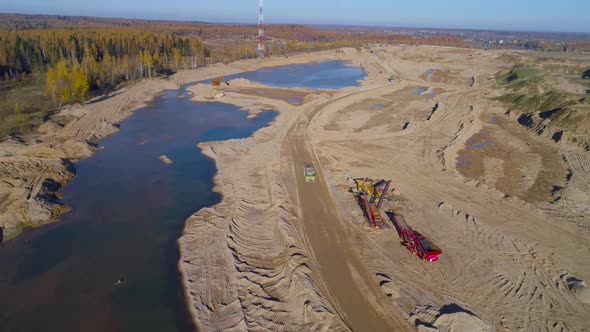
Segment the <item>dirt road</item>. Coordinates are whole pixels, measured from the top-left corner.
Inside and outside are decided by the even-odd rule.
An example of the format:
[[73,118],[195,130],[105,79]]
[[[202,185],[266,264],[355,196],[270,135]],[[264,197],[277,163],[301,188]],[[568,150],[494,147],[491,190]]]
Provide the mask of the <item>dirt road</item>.
[[[353,331],[376,331],[409,330],[410,326],[400,313],[395,311],[391,303],[379,288],[376,281],[363,264],[350,238],[349,228],[341,219],[322,175],[321,170],[317,169],[317,179],[315,183],[307,183],[303,174],[303,164],[310,161],[319,166],[306,132],[310,122],[322,109],[326,105],[320,105],[301,115],[297,122],[291,127],[283,144],[284,150],[289,154],[295,175],[298,201],[304,230],[315,261],[319,268],[326,293],[341,317]],[[356,92],[340,98],[340,100],[363,92]]]

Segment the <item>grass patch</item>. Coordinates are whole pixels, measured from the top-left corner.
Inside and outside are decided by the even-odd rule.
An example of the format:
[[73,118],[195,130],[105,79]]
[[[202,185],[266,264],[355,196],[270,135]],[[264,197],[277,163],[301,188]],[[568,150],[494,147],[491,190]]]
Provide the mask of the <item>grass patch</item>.
[[5,81],[0,81],[0,138],[12,134],[25,134],[30,132],[40,125],[43,121],[44,117],[49,114],[53,107],[51,99],[45,95],[45,78],[43,74],[39,76],[30,76],[18,81],[13,80]]
[[590,79],[586,79],[576,78],[575,82],[578,83],[583,86],[589,89],[590,89]]
[[531,67],[517,67],[509,71],[506,75],[505,73],[504,81],[507,83],[511,83],[517,80],[522,80],[529,79],[533,77],[539,76],[543,73],[541,71],[535,68]]
[[565,93],[554,91],[549,91],[544,93],[531,95],[516,93],[509,93],[496,99],[503,102],[509,106],[520,110],[527,113],[531,113],[544,112],[556,109],[563,109],[579,103],[579,102],[575,97]]
[[[519,119],[519,123],[530,127],[535,124],[533,119],[547,120],[553,130],[561,130],[584,137],[590,135],[590,96],[586,93],[579,94],[560,91],[555,90],[549,78],[549,74],[535,67],[518,66],[509,71],[501,73],[496,76],[497,82],[501,85],[514,91],[494,99],[502,102],[509,108],[518,110],[524,113]],[[581,79],[581,75],[567,74],[562,76],[573,83],[577,83],[587,88],[590,93],[590,79]],[[529,116],[535,113],[535,117]]]
[[552,125],[570,132],[577,134],[584,135],[588,135],[590,132],[590,108],[586,105],[579,107],[575,107],[566,111],[552,119]]
[[504,103],[509,107],[519,110],[527,114],[537,114],[540,119],[550,119],[552,127],[576,134],[582,135],[586,135],[590,134],[590,107],[588,103],[588,98],[580,98],[580,95],[566,93],[554,91],[549,91],[544,93],[527,95],[528,94],[512,93],[496,98],[498,100]]
[[545,82],[547,74],[539,69],[534,67],[520,66],[516,66],[511,70],[507,72],[503,72],[498,74],[496,78],[499,84],[511,89],[517,91],[527,88],[535,88]]

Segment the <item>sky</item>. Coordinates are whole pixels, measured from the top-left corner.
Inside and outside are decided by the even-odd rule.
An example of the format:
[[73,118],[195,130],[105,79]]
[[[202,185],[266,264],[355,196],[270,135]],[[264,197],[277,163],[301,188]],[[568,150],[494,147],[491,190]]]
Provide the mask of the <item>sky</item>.
[[[590,32],[590,0],[394,0],[265,0],[265,19],[267,23],[328,24],[375,26],[449,28],[505,30],[533,31]],[[11,13],[50,14],[129,18],[241,23],[257,23],[258,0],[99,0],[95,1],[73,0],[0,0],[0,12]]]

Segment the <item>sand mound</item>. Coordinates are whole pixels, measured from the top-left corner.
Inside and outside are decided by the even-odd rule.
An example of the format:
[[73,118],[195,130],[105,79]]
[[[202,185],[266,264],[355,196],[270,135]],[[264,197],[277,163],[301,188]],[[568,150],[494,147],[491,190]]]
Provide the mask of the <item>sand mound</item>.
[[217,95],[222,91],[221,88],[212,86],[211,84],[205,84],[201,83],[187,88],[188,91],[194,95],[194,98],[202,101],[215,99],[216,95]]
[[590,289],[587,288],[586,282],[566,273],[561,276],[561,280],[563,281],[569,290],[577,296],[580,301],[590,305]]
[[264,85],[259,83],[253,82],[247,79],[243,78],[238,78],[229,81],[230,85],[228,86],[233,87],[267,87]]
[[491,326],[473,313],[455,304],[449,304],[438,308],[431,305],[417,306],[411,314],[410,320],[418,327],[418,331],[422,331],[427,332],[431,331],[452,332],[485,332],[493,330]]
[[57,218],[64,208],[59,202],[57,195],[62,183],[67,182],[75,173],[73,166],[70,162],[59,159],[33,159],[22,156],[0,158],[0,216],[0,224],[3,228],[3,238],[9,239],[17,235],[26,227],[36,227],[47,223]]

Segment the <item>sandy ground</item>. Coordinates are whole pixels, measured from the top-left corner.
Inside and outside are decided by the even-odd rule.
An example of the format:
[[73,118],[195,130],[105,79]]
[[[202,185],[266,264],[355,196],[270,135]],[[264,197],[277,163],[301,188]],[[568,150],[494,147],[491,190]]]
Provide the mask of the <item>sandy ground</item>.
[[[22,157],[25,150],[44,151],[60,137],[74,147],[60,158],[88,157],[92,152],[90,143],[116,130],[116,123],[162,88],[268,66],[338,59],[352,60],[369,74],[362,86],[333,91],[312,91],[305,89],[274,89],[243,80],[231,81],[229,87],[213,88],[205,84],[191,88],[195,101],[214,100],[238,105],[253,116],[262,110],[274,109],[281,113],[271,125],[255,133],[252,138],[200,144],[199,148],[217,162],[216,188],[225,198],[218,205],[198,211],[188,220],[179,243],[181,256],[180,265],[188,306],[199,329],[205,331],[390,331],[394,330],[485,331],[502,330],[543,331],[585,331],[590,325],[590,294],[586,282],[590,277],[590,193],[590,155],[578,147],[552,141],[521,127],[502,105],[488,99],[501,93],[495,89],[494,75],[524,56],[519,53],[432,47],[375,46],[368,50],[347,49],[260,61],[244,61],[183,72],[164,82],[155,81],[131,88],[136,94],[125,92],[104,101],[63,111],[63,116],[77,117],[62,128],[48,128],[42,142],[3,142],[4,159]],[[402,212],[410,225],[432,239],[444,251],[437,263],[420,261],[401,246],[394,228],[375,230],[369,226],[348,189],[351,176],[392,180],[393,194],[383,208]],[[53,171],[38,178],[58,178],[63,166],[43,166],[60,159],[53,153],[25,157],[37,166]],[[317,183],[306,183],[303,178],[303,162],[313,162],[319,174]],[[15,203],[34,196],[28,182],[11,186],[23,190]],[[293,96],[305,96],[302,101],[290,102]],[[392,74],[397,78],[393,83],[386,81]],[[0,209],[7,200],[0,198]]]
[[[505,53],[430,47],[383,47],[361,52],[347,50],[346,57],[363,66],[370,74],[361,86],[332,93],[309,93],[302,105],[291,105],[282,100],[287,92],[256,94],[260,86],[246,81],[232,82],[232,91],[218,99],[250,109],[252,104],[271,105],[281,113],[275,122],[249,139],[201,144],[203,151],[218,162],[217,189],[224,194],[224,202],[191,216],[180,242],[182,257],[180,268],[186,281],[189,305],[201,330],[344,330],[365,331],[418,330],[425,331],[552,330],[584,331],[590,323],[589,292],[587,288],[589,240],[588,198],[588,154],[574,146],[558,145],[525,129],[500,105],[488,99],[500,93],[494,90],[494,74],[513,65]],[[400,245],[394,229],[372,230],[349,192],[350,176],[392,179],[395,200],[384,205],[402,212],[411,225],[430,237],[444,252],[437,263],[419,261]],[[302,163],[313,162],[318,170],[318,182],[311,184],[303,180]],[[194,94],[207,97],[207,86]],[[398,78],[393,84],[386,81],[391,74]]]

